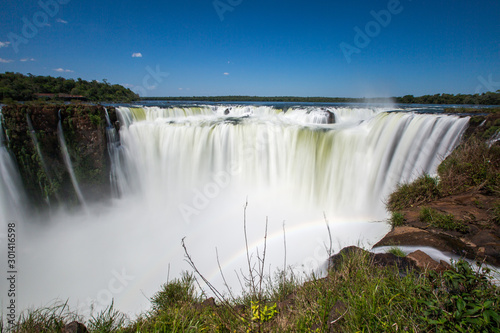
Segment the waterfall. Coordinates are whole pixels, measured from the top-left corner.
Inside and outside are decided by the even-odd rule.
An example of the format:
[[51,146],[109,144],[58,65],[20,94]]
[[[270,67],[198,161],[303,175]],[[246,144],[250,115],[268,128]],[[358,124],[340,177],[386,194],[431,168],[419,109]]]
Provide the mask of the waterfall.
[[115,128],[111,123],[107,108],[104,107],[106,122],[107,126],[106,127],[107,149],[110,160],[111,167],[110,168],[110,182],[112,190],[112,194],[114,198],[119,198],[123,190],[120,186],[118,179],[122,179],[125,178],[124,172],[121,161],[120,162],[121,156],[121,146],[118,133]]
[[[89,309],[102,310],[114,300],[116,308],[133,316],[150,308],[149,299],[168,278],[178,277],[182,271],[189,270],[180,241],[184,238],[191,256],[204,276],[220,290],[224,289],[218,266],[219,262],[229,284],[237,293],[239,282],[235,273],[247,266],[243,228],[243,207],[248,200],[246,213],[248,245],[255,258],[256,248],[262,249],[265,225],[268,220],[266,264],[271,272],[282,265],[284,254],[296,274],[308,273],[320,267],[328,257],[324,246],[330,242],[323,214],[328,218],[335,252],[348,245],[372,246],[390,230],[383,201],[398,183],[411,180],[423,173],[435,174],[438,164],[457,145],[469,119],[446,115],[399,112],[385,108],[318,106],[297,106],[282,109],[266,106],[224,104],[159,107],[118,107],[116,111],[120,125],[119,138],[107,116],[108,150],[112,165],[110,178],[119,196],[104,205],[89,205],[88,213],[59,211],[52,215],[47,223],[32,223],[19,238],[25,240],[20,252],[19,309],[50,302],[56,297],[66,300],[80,315],[89,316]],[[67,167],[80,200],[84,203],[75,178],[64,139],[60,116],[58,126],[58,135]],[[283,241],[283,222],[286,230],[286,250]],[[9,192],[7,185],[2,184],[2,194]],[[2,180],[6,162],[2,155]]]
[[87,206],[75,175],[73,167],[64,136],[62,125],[61,113],[59,109],[58,116],[59,118],[57,132],[61,150],[65,164],[75,191],[77,195],[79,201],[85,210],[87,209]]
[[338,124],[326,124],[324,109],[292,109],[284,113],[274,110],[253,109],[239,110],[237,120],[214,110],[210,117],[206,111],[199,117],[193,117],[194,112],[183,118],[173,112],[156,108],[140,108],[141,117],[134,116],[139,111],[123,107],[118,109],[121,119],[136,119],[122,129],[122,144],[129,150],[127,164],[134,170],[140,170],[132,177],[138,181],[146,196],[157,197],[160,192],[166,200],[173,200],[187,189],[202,187],[218,174],[229,177],[232,185],[250,189],[279,191],[286,188],[282,195],[293,195],[299,204],[316,208],[342,217],[371,215],[375,219],[383,219],[386,214],[382,201],[398,183],[410,181],[424,173],[435,173],[438,164],[455,146],[468,122],[468,118],[408,113],[382,112],[375,110],[354,110],[350,117],[345,109],[330,110],[336,117]]
[[3,125],[4,121],[2,112],[2,108],[0,105],[0,207],[1,211],[0,216],[2,220],[0,223],[2,230],[0,233],[6,232],[4,227],[8,221],[18,219],[22,214],[24,206],[26,202],[26,198],[15,160],[8,149],[8,138],[4,130]]

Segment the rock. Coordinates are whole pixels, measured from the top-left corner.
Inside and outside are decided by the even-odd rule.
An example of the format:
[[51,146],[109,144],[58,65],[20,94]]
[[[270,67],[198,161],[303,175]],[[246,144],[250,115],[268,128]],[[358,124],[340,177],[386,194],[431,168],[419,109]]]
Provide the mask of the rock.
[[326,111],[327,115],[328,113],[327,122],[328,124],[332,124],[336,123],[335,113],[334,115],[334,113],[330,111]]
[[430,231],[414,227],[404,226],[394,228],[391,232],[390,232],[380,241],[373,247],[386,246],[426,246],[434,248],[443,252],[450,252],[461,256],[464,255],[469,258],[474,259],[475,245],[460,238],[443,231],[435,230]]
[[415,263],[415,266],[424,271],[429,270],[433,270],[440,273],[452,268],[450,264],[442,260],[441,259],[439,263],[434,260],[428,255],[424,251],[418,250],[407,255],[407,258],[411,260]]
[[396,267],[401,275],[405,275],[408,270],[415,267],[413,262],[408,259],[404,257],[398,257],[393,254],[389,253],[382,253],[374,254],[362,249],[355,246],[350,246],[342,249],[338,254],[331,256],[328,260],[328,265],[329,269],[337,269],[342,263],[344,259],[350,256],[359,254],[364,255],[368,255],[373,265],[381,267]]
[[208,308],[214,309],[217,307],[214,297],[211,297],[207,299],[200,303],[195,303],[194,305],[196,309],[201,310]]
[[417,250],[417,251],[411,253],[407,255],[407,259],[408,258],[414,262],[416,266],[425,271],[426,270],[434,270],[440,265],[435,261],[428,255],[422,251],[421,250]]
[[74,321],[64,326],[66,327],[62,328],[62,333],[87,333],[88,331],[85,325],[76,321]]

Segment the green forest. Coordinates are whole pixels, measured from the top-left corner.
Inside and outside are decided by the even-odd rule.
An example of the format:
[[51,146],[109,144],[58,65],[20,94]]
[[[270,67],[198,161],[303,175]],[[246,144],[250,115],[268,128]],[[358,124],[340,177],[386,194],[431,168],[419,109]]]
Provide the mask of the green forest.
[[79,99],[90,101],[123,102],[137,101],[140,97],[129,89],[117,84],[110,84],[104,79],[102,83],[95,80],[90,82],[80,79],[67,79],[60,77],[25,75],[18,73],[7,72],[0,75],[0,100],[6,103],[13,101],[32,101],[40,98],[37,94],[55,94],[55,96],[43,97],[45,99],[63,99],[71,99],[71,96],[83,96]]
[[282,96],[269,97],[255,96],[202,96],[180,97],[153,97],[141,98],[144,100],[158,100],[181,101],[200,101],[223,102],[282,102],[331,103],[382,103],[391,102],[409,104],[453,104],[476,105],[500,105],[500,90],[496,92],[488,92],[480,94],[469,95],[465,94],[443,94],[427,95],[416,97],[412,95],[407,95],[402,97],[382,98],[354,98],[332,97],[304,97]]
[[[354,98],[332,97],[304,97],[282,96],[269,97],[255,96],[203,96],[181,97],[149,97],[141,98],[129,89],[117,84],[110,84],[105,78],[102,83],[95,80],[87,81],[80,79],[67,79],[60,77],[25,75],[18,73],[7,72],[0,75],[0,101],[7,103],[14,101],[31,101],[41,99],[62,99],[69,100],[74,99],[98,102],[128,102],[140,100],[197,101],[226,102],[303,102],[316,103],[320,102],[329,103],[378,103],[391,102],[409,104],[453,104],[476,105],[500,105],[500,90],[478,94],[439,94],[419,96],[407,95],[402,97],[382,98]],[[42,96],[38,94],[53,94],[53,96]]]

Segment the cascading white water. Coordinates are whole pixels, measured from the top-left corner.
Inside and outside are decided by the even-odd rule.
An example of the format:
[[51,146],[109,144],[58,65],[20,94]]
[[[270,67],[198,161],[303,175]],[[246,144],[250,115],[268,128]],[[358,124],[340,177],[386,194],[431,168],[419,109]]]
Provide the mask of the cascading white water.
[[58,114],[59,118],[57,132],[61,150],[65,164],[75,191],[80,202],[80,203],[84,209],[87,209],[87,206],[79,185],[75,175],[70,155],[69,154],[65,140],[62,126],[62,122],[60,110]]
[[110,181],[113,197],[117,198],[121,195],[122,191],[117,180],[118,178],[123,179],[126,177],[123,173],[120,160],[120,149],[121,147],[118,134],[115,128],[111,123],[110,118],[108,112],[106,108],[104,108],[105,112],[105,116],[107,125],[106,127],[107,149],[110,159]]
[[[114,299],[116,308],[134,314],[149,307],[149,299],[168,278],[178,277],[181,271],[188,269],[180,242],[185,237],[187,248],[201,271],[218,287],[223,289],[217,266],[216,247],[222,268],[230,285],[237,290],[239,284],[234,272],[246,267],[243,227],[243,206],[248,199],[247,230],[251,251],[262,244],[266,218],[269,222],[266,259],[273,272],[283,263],[283,221],[286,229],[287,262],[298,271],[310,271],[319,267],[327,257],[325,246],[329,240],[323,212],[330,223],[335,250],[353,244],[371,246],[389,230],[383,200],[398,182],[411,180],[424,172],[435,173],[438,163],[455,147],[469,119],[440,115],[426,115],[365,108],[306,107],[281,110],[265,106],[219,106],[118,108],[117,115],[121,125],[119,146],[110,147],[113,175],[121,197],[113,200],[110,207],[89,207],[90,215],[62,212],[43,225],[32,225],[25,235],[19,284],[23,291],[18,302],[25,305],[42,305],[56,298],[66,300],[86,316],[92,304],[98,309],[105,307]],[[328,123],[329,111],[335,115],[335,124]],[[37,276],[37,283],[33,283],[32,276]]]
[[3,126],[3,118],[2,109],[0,105],[0,210],[0,227],[2,228],[0,232],[3,235],[6,231],[5,227],[9,221],[15,220],[19,219],[22,215],[26,201],[25,195],[15,161],[11,154],[7,149],[8,139],[5,134]]

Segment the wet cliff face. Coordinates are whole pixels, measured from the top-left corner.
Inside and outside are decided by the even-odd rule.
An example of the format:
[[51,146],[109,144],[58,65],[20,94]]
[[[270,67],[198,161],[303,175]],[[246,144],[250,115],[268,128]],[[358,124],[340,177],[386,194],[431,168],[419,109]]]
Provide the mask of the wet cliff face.
[[[34,208],[63,205],[70,206],[78,205],[79,201],[67,166],[64,162],[61,143],[58,134],[58,125],[61,120],[62,130],[76,179],[86,201],[96,201],[110,196],[110,183],[109,179],[110,165],[106,139],[106,128],[107,124],[105,115],[106,109],[102,106],[88,105],[81,105],[15,105],[3,107],[4,126],[8,139],[9,148],[15,157],[25,188]],[[112,125],[116,120],[116,113],[112,106],[107,108]]]

